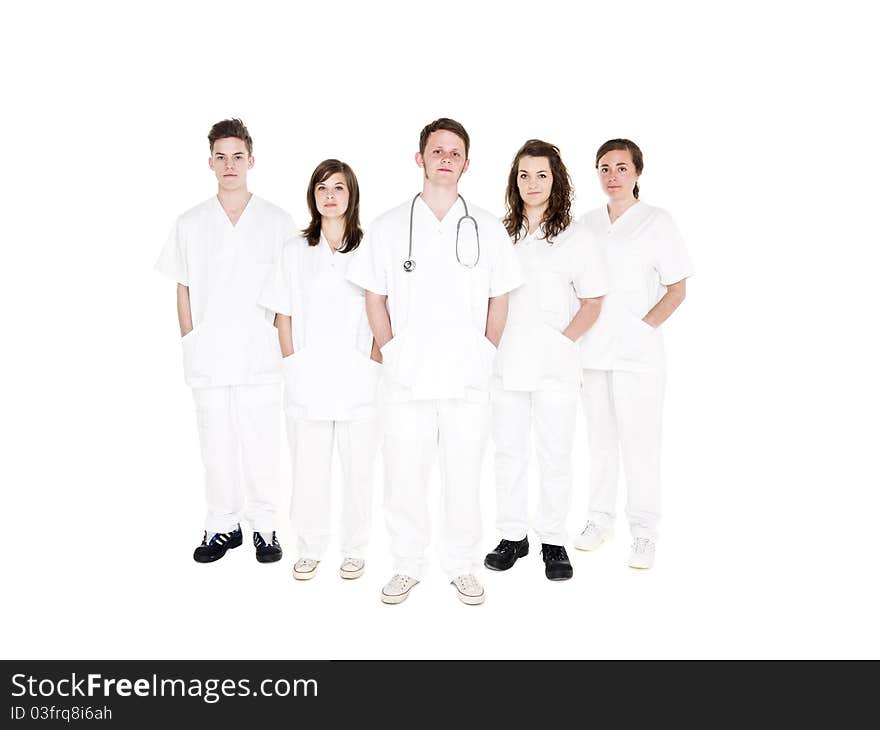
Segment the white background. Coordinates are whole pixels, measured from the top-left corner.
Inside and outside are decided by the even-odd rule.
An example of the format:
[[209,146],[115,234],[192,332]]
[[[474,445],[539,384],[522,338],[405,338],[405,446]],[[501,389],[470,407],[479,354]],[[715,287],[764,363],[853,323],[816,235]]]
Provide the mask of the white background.
[[[878,657],[878,564],[877,212],[876,28],[861,3],[607,3],[517,2],[351,3],[339,1],[299,6],[260,2],[147,4],[77,2],[4,5],[2,148],[2,361],[3,615],[0,642],[4,658],[303,658]],[[472,135],[471,167],[460,188],[468,199],[501,215],[508,164],[522,141],[537,136],[560,145],[577,187],[577,215],[603,203],[593,168],[594,149],[609,137],[630,136],[645,150],[642,199],[672,211],[698,267],[681,310],[665,325],[669,369],[664,439],[664,519],[655,570],[627,569],[628,535],[621,519],[615,540],[594,554],[574,553],[575,578],[563,584],[545,581],[537,550],[508,573],[483,575],[489,600],[480,608],[462,606],[436,565],[402,606],[382,606],[378,594],[391,569],[381,507],[381,463],[377,463],[375,534],[363,579],[341,582],[335,548],[310,584],[290,579],[295,540],[284,525],[285,560],[269,567],[255,563],[249,543],[212,566],[195,565],[190,555],[201,536],[203,490],[192,399],[183,382],[172,285],[151,269],[176,215],[215,192],[205,136],[213,121],[241,115],[256,141],[250,189],[305,221],[305,186],[314,164],[331,155],[349,161],[360,177],[364,223],[418,191],[421,177],[412,160],[421,126],[440,115],[461,119]],[[570,529],[578,530],[586,509],[586,437],[579,419]],[[486,550],[495,545],[491,448],[483,485]]]

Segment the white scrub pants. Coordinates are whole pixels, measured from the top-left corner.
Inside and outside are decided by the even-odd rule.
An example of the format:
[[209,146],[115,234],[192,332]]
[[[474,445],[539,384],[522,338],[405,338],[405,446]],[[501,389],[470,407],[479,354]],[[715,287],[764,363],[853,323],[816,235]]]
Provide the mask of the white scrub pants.
[[293,470],[293,484],[290,513],[291,523],[298,540],[298,557],[320,560],[326,551],[331,537],[331,494],[332,490],[331,469],[334,439],[342,467],[343,487],[341,518],[341,548],[343,557],[363,558],[370,533],[371,519],[373,465],[379,441],[378,424],[375,418],[347,421],[311,420],[288,417],[287,424]]
[[604,527],[610,527],[615,516],[619,464],[621,456],[627,485],[627,500],[626,513],[633,536],[656,539],[660,513],[660,454],[662,407],[665,378],[663,371],[647,372],[588,370],[584,370],[583,397],[590,452],[589,519]]
[[207,513],[205,528],[209,534],[232,531],[242,519],[242,512],[255,531],[272,532],[275,528],[275,515],[279,499],[281,384],[193,388],[205,478]]
[[533,525],[540,541],[547,544],[564,545],[567,539],[566,522],[571,500],[572,476],[571,457],[577,405],[577,390],[521,392],[497,388],[492,391],[492,430],[495,447],[495,465],[497,512],[496,525],[503,539],[517,541],[526,537],[528,526],[528,466],[531,450],[530,435],[533,423],[540,474],[539,502]]
[[476,571],[481,564],[481,536],[480,481],[482,461],[489,430],[490,407],[488,403],[474,403],[459,398],[386,403],[383,415],[383,454],[386,472],[385,510],[394,561],[394,572],[421,579],[426,565],[425,552],[430,540],[430,522],[428,506],[428,490],[432,463],[436,454],[439,458],[441,489],[441,565],[450,578]]

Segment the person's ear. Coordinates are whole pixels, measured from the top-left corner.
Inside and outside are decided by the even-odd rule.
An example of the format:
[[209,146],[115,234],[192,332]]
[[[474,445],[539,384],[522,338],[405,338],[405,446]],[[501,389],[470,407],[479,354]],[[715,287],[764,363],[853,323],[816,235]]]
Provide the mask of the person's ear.
[[415,161],[417,165],[421,168],[424,168],[424,160],[423,156],[420,151],[415,154]]
[[462,168],[462,175],[468,170],[470,162],[470,161],[469,157],[465,162]]
[[248,169],[252,169],[254,165],[255,160],[253,156],[251,154],[248,159]]

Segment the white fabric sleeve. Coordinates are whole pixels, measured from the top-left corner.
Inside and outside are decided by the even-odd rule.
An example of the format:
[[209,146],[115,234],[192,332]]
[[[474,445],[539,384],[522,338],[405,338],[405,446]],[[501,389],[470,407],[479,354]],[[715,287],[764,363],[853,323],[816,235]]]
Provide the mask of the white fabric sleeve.
[[381,238],[375,226],[371,226],[356,250],[349,255],[353,257],[347,268],[346,277],[349,281],[366,290],[381,295],[387,295],[387,267],[383,259],[383,248],[381,244]]
[[656,238],[658,242],[658,250],[654,265],[659,274],[661,283],[665,286],[678,282],[693,275],[694,271],[693,265],[683,240],[678,229],[671,216],[663,210],[658,220],[658,230]]
[[175,281],[185,286],[189,286],[188,272],[185,248],[185,239],[179,219],[173,226],[163,249],[155,265],[156,270]]
[[594,235],[582,228],[573,233],[573,239],[568,243],[574,246],[572,281],[577,297],[581,299],[600,297],[608,293],[609,287],[609,277],[603,251],[601,245]]
[[[514,246],[509,237],[506,230],[500,221],[492,220],[487,233],[489,234],[487,242],[491,244],[492,259],[490,266],[489,297],[496,297],[509,292],[521,286],[525,281],[521,265],[514,251]],[[481,230],[481,241],[484,234]]]
[[270,311],[288,316],[292,315],[291,289],[290,285],[291,277],[296,251],[295,246],[298,239],[293,239],[286,243],[271,269],[265,281],[258,299],[258,304]]

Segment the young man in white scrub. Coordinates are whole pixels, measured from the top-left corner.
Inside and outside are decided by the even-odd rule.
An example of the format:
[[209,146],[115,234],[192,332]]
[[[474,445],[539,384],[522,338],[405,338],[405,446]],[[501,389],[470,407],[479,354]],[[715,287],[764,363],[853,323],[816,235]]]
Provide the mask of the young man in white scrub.
[[363,234],[359,222],[359,186],[351,166],[331,158],[317,165],[308,184],[307,200],[312,220],[302,235],[288,241],[261,295],[260,303],[277,314],[276,319],[282,349],[286,415],[292,465],[291,521],[297,537],[299,556],[293,568],[293,577],[301,581],[313,579],[331,538],[331,469],[334,440],[342,468],[343,496],[340,530],[342,557],[339,573],[343,579],[357,579],[365,570],[364,553],[370,534],[373,468],[379,437],[376,416],[376,392],[381,370],[365,310],[364,290],[346,279],[347,268],[359,253]]
[[628,564],[633,568],[650,569],[654,564],[660,509],[660,449],[665,360],[660,327],[685,299],[685,280],[693,274],[693,266],[677,228],[668,212],[639,201],[638,180],[644,166],[641,150],[631,140],[617,139],[604,143],[596,154],[596,168],[609,204],[586,214],[580,222],[602,240],[612,285],[595,326],[582,338],[583,396],[590,451],[590,494],[587,524],[574,545],[581,550],[595,550],[610,536],[616,509],[618,470],[621,455],[627,486],[627,515],[633,540]]
[[423,128],[415,161],[424,173],[422,193],[378,218],[369,229],[362,256],[351,263],[348,278],[366,290],[367,314],[383,359],[383,454],[386,472],[385,508],[396,572],[381,592],[383,603],[401,603],[422,577],[429,538],[428,488],[433,457],[439,456],[441,487],[441,563],[461,601],[472,606],[484,602],[485,593],[475,574],[479,561],[481,526],[479,486],[482,461],[489,428],[489,383],[495,351],[506,321],[508,293],[522,283],[522,274],[504,228],[494,216],[466,202],[458,193],[459,177],[468,169],[469,137],[461,123],[442,117]]
[[254,163],[252,140],[242,120],[228,119],[214,125],[208,135],[211,155],[208,163],[218,182],[217,194],[178,217],[155,268],[177,282],[177,307],[182,344],[185,380],[193,390],[205,478],[207,514],[202,542],[194,551],[193,559],[203,564],[221,559],[227,550],[243,544],[240,522],[243,513],[251,523],[258,562],[280,561],[282,551],[274,530],[279,492],[281,377],[281,353],[271,314],[257,303],[260,289],[284,243],[297,230],[289,214],[248,192],[247,175]]
[[571,456],[581,375],[577,341],[595,322],[608,287],[603,255],[595,238],[581,226],[571,224],[572,185],[558,148],[535,138],[526,142],[515,155],[508,178],[506,228],[525,275],[525,284],[511,293],[508,319],[496,359],[492,395],[492,430],[495,447],[495,467],[499,544],[484,560],[487,568],[502,571],[511,568],[518,558],[528,555],[528,467],[533,429],[540,472],[539,501],[532,525],[539,539],[546,577],[551,580],[567,580],[574,574],[565,546],[568,539],[566,525],[571,498],[572,476]]

